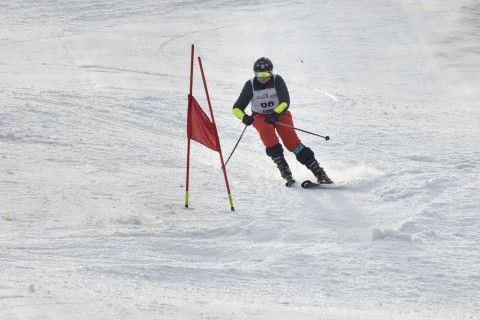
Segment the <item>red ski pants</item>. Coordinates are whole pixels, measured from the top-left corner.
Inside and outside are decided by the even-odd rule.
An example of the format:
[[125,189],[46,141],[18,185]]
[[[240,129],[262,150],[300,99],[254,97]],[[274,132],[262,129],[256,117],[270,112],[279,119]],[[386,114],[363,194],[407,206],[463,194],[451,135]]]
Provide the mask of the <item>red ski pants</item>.
[[[267,148],[272,147],[278,144],[279,140],[278,135],[282,141],[284,146],[292,153],[301,143],[301,142],[293,128],[288,127],[277,124],[274,125],[265,123],[265,117],[268,115],[258,114],[253,115],[254,119],[253,125],[258,132],[263,143]],[[278,118],[278,122],[283,123],[292,127],[294,126],[292,117],[291,113],[288,111]]]

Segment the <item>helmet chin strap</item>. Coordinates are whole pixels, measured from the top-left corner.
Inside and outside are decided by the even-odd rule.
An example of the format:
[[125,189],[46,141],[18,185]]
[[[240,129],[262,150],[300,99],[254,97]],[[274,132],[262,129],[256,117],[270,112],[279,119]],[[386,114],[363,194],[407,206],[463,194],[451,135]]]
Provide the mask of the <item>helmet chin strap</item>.
[[263,84],[268,83],[266,82],[270,81],[271,77],[267,78],[257,78],[258,81]]

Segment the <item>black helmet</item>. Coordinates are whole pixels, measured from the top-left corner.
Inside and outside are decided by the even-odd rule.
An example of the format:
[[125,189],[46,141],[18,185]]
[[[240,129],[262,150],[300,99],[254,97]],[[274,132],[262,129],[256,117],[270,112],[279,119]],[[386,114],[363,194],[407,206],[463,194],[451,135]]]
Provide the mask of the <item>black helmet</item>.
[[273,65],[270,59],[269,59],[265,57],[261,57],[256,60],[253,67],[253,71],[256,72],[270,71],[273,70]]

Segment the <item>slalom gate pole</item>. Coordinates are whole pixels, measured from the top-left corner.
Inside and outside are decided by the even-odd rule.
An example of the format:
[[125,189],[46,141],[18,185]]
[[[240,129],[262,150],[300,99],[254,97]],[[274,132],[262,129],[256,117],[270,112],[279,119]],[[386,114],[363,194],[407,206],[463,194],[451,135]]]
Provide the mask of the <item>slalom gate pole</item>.
[[331,139],[330,138],[329,136],[324,136],[314,133],[301,129],[279,122],[276,122],[276,124],[277,124],[294,129],[302,132],[306,133],[323,138],[327,141]]
[[[226,185],[231,211],[235,211],[233,203],[232,198],[225,167],[219,139],[218,132],[217,132],[216,136],[217,140],[218,150],[219,153]],[[212,122],[215,128],[215,130],[217,130],[214,117],[213,111],[210,100],[208,91],[204,72],[202,64],[201,59],[202,58],[198,57],[198,60],[201,73],[204,85],[207,100],[210,112]]]
[[[187,127],[187,133],[189,129],[188,126],[190,126],[190,111],[192,107],[193,99],[192,95],[193,79],[193,74],[194,52],[194,46],[192,43],[191,50],[191,60],[190,79],[190,83],[188,100],[188,104]],[[187,151],[187,157],[186,180],[185,203],[185,207],[188,208],[189,200],[189,178],[190,156],[190,152],[191,140],[188,136]]]
[[245,132],[248,126],[246,125],[241,134],[230,155],[226,161],[224,166],[226,166],[233,154],[237,147]]

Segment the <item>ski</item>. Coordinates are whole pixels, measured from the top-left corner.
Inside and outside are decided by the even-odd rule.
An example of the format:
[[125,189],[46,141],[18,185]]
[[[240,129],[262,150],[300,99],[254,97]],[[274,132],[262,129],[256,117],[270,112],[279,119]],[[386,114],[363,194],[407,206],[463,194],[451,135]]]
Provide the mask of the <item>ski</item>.
[[293,185],[296,181],[292,178],[290,176],[290,179],[287,179],[287,183],[286,181],[285,186],[289,187],[289,186]]
[[313,182],[309,180],[306,180],[301,183],[301,187],[306,189],[311,188],[319,187],[320,185],[320,184]]
[[310,181],[311,180],[306,180],[301,183],[301,187],[306,189],[317,188],[324,188],[326,189],[335,187],[333,183],[331,184],[322,184]]

